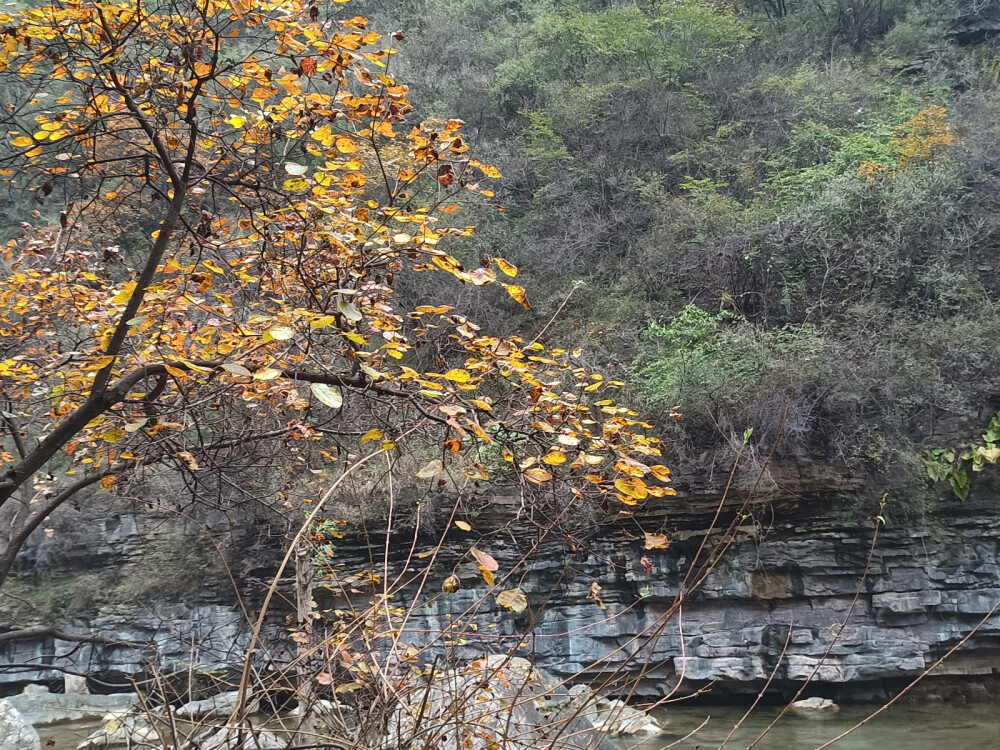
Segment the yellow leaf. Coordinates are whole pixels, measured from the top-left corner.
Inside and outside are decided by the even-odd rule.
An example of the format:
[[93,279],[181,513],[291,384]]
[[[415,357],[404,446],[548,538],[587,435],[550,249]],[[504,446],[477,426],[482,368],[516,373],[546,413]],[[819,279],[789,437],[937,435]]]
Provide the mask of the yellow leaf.
[[124,287],[110,300],[116,304],[124,304],[128,302],[134,292],[136,285],[135,281],[130,281],[124,285]]
[[275,379],[281,376],[282,372],[279,370],[271,368],[262,368],[253,373],[253,378],[256,380],[267,381]]
[[432,478],[443,472],[444,468],[442,460],[438,459],[434,459],[427,464],[415,475],[419,478],[426,479]]
[[490,586],[495,586],[495,579],[492,571],[481,565],[477,566],[485,582]]
[[466,521],[457,520],[454,525],[461,530],[468,532],[472,532],[472,527]]
[[268,331],[272,339],[281,341],[288,340],[294,337],[294,331],[292,328],[285,326],[277,326],[272,328]]
[[339,153],[350,154],[355,153],[358,149],[357,143],[350,138],[344,137],[336,138],[335,145]]
[[115,477],[110,475],[102,478],[100,482],[100,488],[106,491],[110,491],[114,488],[115,482]]
[[667,536],[663,534],[644,532],[646,550],[665,549],[669,547],[669,542]]
[[561,465],[566,462],[567,458],[563,452],[554,450],[542,458],[543,463],[553,466]]
[[502,591],[497,597],[497,604],[518,613],[522,612],[527,608],[528,604],[525,593],[519,588]]
[[505,259],[498,257],[493,259],[501,271],[510,277],[516,277],[518,273],[517,267]]
[[662,482],[669,482],[671,477],[671,472],[668,467],[661,465],[655,465],[650,467],[651,472],[655,478]]
[[527,309],[531,309],[527,299],[526,292],[523,287],[515,285],[508,285],[504,284],[503,287],[513,299]]
[[452,369],[443,376],[448,380],[459,383],[467,383],[470,379],[470,375],[465,369]]
[[638,500],[645,499],[648,495],[648,489],[643,481],[636,477],[625,477],[615,480],[614,485],[620,492],[628,497]]
[[372,429],[367,432],[361,437],[360,442],[361,445],[381,439],[385,432],[381,429]]
[[541,485],[550,481],[554,477],[551,473],[541,468],[535,467],[524,472],[524,477],[532,483]]
[[459,590],[461,583],[459,578],[455,575],[450,575],[442,582],[442,591],[445,593],[454,593]]
[[32,146],[34,144],[34,140],[30,137],[26,136],[15,138],[10,142],[14,146],[20,148]]
[[336,323],[336,317],[331,315],[327,315],[313,319],[310,323],[310,327],[314,329],[322,329]]
[[120,428],[116,427],[109,430],[102,435],[103,442],[114,443],[119,441],[126,433]]

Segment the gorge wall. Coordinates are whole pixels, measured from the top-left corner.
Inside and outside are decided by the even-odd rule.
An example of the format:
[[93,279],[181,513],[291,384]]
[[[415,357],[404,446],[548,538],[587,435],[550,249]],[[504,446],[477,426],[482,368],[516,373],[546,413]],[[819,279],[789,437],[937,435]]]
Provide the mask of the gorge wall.
[[[522,649],[558,675],[621,687],[634,682],[640,695],[660,697],[681,684],[676,695],[689,695],[705,688],[708,699],[731,700],[736,695],[755,695],[770,676],[773,694],[786,696],[812,675],[809,693],[841,700],[880,700],[897,692],[986,619],[972,638],[913,692],[922,699],[977,700],[1000,694],[1000,614],[985,618],[1000,601],[1000,505],[992,493],[966,503],[943,503],[920,524],[895,521],[891,506],[872,552],[875,521],[843,510],[844,491],[831,491],[831,482],[799,482],[796,494],[777,493],[751,506],[730,549],[669,623],[664,619],[719,502],[717,495],[692,493],[660,511],[648,509],[625,522],[597,528],[570,541],[555,528],[542,538],[523,522],[493,539],[488,548],[504,573],[534,544],[539,547],[519,581],[531,604],[520,616],[492,605],[462,618],[487,591],[471,563],[458,566],[464,588],[451,596],[438,596],[410,619],[408,639],[416,643],[459,619],[478,624],[476,634],[466,632],[456,656],[466,658],[522,642]],[[44,634],[32,639],[0,642],[0,693],[16,692],[27,682],[61,682],[61,672],[12,668],[11,664],[57,664],[104,679],[142,673],[153,662],[165,670],[226,670],[245,653],[249,628],[225,579],[205,574],[185,596],[171,598],[153,585],[132,600],[52,614],[54,623],[16,621],[16,625],[53,624],[68,632],[89,632],[127,641],[156,641],[157,649],[139,658],[134,650],[115,645],[66,643]],[[121,587],[123,574],[157,576],[154,566],[136,567],[145,550],[208,544],[199,531],[146,508],[139,516],[57,520],[53,537],[36,540],[30,559],[39,586],[46,585],[45,569],[59,559],[61,586],[74,586],[65,566],[74,564],[81,580],[105,573]],[[232,525],[214,518],[244,555],[266,560],[269,542],[250,526]],[[369,552],[359,539],[346,538],[338,550],[339,563],[348,571],[371,567]],[[477,529],[512,519],[500,501],[476,521]],[[249,590],[267,576],[267,564],[242,569],[238,581]],[[397,571],[410,547],[410,537],[400,536],[391,547],[390,568]],[[644,550],[641,530],[668,534],[669,549]],[[461,553],[472,543],[470,535],[450,532],[446,544]],[[453,567],[449,562],[430,584],[436,592]],[[272,633],[280,642],[284,612],[276,610]],[[602,611],[588,595],[594,581],[601,587]],[[8,592],[3,606],[9,620],[17,609]],[[47,557],[45,548],[59,539],[59,558]],[[734,511],[727,506],[720,521],[725,526]],[[13,595],[30,587],[26,578]]]

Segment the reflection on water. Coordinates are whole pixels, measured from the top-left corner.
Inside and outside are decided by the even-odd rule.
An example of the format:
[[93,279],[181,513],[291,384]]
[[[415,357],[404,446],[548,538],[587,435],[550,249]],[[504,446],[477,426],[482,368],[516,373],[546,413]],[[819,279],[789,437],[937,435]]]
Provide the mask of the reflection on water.
[[[891,708],[833,746],[839,750],[1000,750],[1000,706],[987,704],[967,705],[935,705]],[[668,721],[665,731],[671,734],[638,743],[622,743],[622,747],[632,747],[636,750],[661,750],[698,727],[709,716],[709,723],[692,738],[673,745],[677,750],[718,749],[746,709],[718,707],[668,709],[660,718]],[[871,707],[844,707],[839,712],[813,715],[787,714],[753,750],[813,750],[870,715],[875,709]],[[781,709],[766,707],[757,710],[741,727],[725,747],[732,750],[745,750],[778,714]]]
[[[1000,706],[987,704],[941,705],[892,708],[834,746],[838,750],[1000,750]],[[670,708],[659,718],[668,721],[666,729],[669,734],[639,743],[624,741],[620,746],[637,750],[662,750],[693,730],[709,717],[707,725],[693,737],[673,746],[679,750],[711,750],[718,748],[743,713],[743,709],[722,707],[690,708]],[[754,750],[813,750],[870,714],[873,709],[866,707],[846,707],[835,713],[815,715],[786,715],[757,746]],[[39,732],[44,750],[73,750],[96,726],[92,723],[40,728]],[[729,750],[745,750],[779,712],[777,708],[768,707],[757,710],[726,745]]]

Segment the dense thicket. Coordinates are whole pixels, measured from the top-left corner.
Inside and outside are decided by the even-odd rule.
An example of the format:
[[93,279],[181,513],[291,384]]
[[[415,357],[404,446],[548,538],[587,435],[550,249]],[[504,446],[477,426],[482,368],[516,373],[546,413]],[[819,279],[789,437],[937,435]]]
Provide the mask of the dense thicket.
[[[497,253],[518,261],[535,290],[534,305],[543,321],[566,302],[549,333],[587,341],[602,363],[629,372],[638,398],[662,413],[681,403],[684,423],[661,420],[679,461],[719,456],[754,426],[753,445],[766,454],[791,401],[780,451],[915,483],[923,482],[922,452],[958,417],[977,425],[998,404],[998,203],[997,110],[1000,105],[999,7],[996,3],[953,0],[946,2],[661,0],[654,2],[423,0],[364,0],[361,7],[382,26],[407,30],[396,64],[414,84],[414,98],[433,112],[460,113],[504,174],[501,215],[479,215],[482,230],[467,253]],[[527,322],[481,298],[461,302],[514,327]]]

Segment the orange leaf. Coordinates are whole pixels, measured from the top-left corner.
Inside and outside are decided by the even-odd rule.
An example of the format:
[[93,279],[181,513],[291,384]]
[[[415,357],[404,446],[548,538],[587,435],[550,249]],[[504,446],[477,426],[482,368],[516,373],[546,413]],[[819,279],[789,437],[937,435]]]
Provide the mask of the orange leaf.
[[543,469],[535,467],[524,472],[524,477],[531,482],[539,485],[544,484],[552,480],[553,476],[551,473]]

